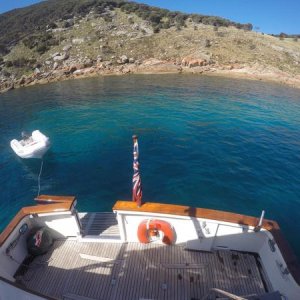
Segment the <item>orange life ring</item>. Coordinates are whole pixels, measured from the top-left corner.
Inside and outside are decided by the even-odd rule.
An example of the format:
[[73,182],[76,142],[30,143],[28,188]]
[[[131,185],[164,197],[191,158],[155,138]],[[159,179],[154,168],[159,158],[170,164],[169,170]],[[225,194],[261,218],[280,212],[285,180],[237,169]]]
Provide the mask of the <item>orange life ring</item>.
[[150,219],[148,220],[144,220],[139,224],[137,233],[139,241],[142,243],[150,243],[154,236],[155,237],[159,237],[160,232],[163,232],[163,235],[162,242],[168,245],[174,244],[175,240],[175,236],[176,238],[175,232],[173,228],[168,222],[161,220],[154,219]]

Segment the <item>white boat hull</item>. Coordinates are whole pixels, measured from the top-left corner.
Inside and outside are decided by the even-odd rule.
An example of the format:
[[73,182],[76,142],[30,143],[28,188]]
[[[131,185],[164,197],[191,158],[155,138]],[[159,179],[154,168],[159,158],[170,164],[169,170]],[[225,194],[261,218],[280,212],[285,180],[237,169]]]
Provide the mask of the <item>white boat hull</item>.
[[[259,262],[261,275],[255,278],[250,266],[244,264],[241,253],[241,262],[235,253],[223,257],[218,254],[213,263],[217,271],[226,268],[226,272],[217,273],[216,282],[222,282],[226,279],[233,280],[224,276],[238,275],[238,272],[245,272],[241,277],[247,280],[254,280],[263,278],[265,285],[258,294],[263,296],[261,292],[266,292],[269,299],[280,299],[279,295],[288,300],[299,300],[300,291],[297,261],[292,261],[293,257],[280,234],[280,229],[277,223],[271,220],[263,220],[261,230],[255,229],[260,219],[248,216],[219,211],[166,204],[146,203],[141,207],[130,201],[118,201],[113,208],[117,220],[120,238],[117,243],[123,243],[127,246],[131,244],[138,248],[128,248],[129,257],[134,254],[148,264],[147,255],[153,252],[149,257],[156,256],[159,250],[153,251],[151,244],[157,244],[158,248],[167,247],[175,260],[170,261],[165,251],[162,260],[158,260],[157,267],[166,274],[175,273],[169,278],[176,278],[175,289],[181,287],[186,279],[190,287],[191,282],[183,276],[179,282],[177,269],[184,273],[187,269],[191,269],[189,274],[197,274],[204,279],[202,269],[204,258],[199,260],[202,252],[210,257],[210,253],[229,251],[254,254]],[[84,267],[90,275],[96,264],[107,263],[114,263],[122,276],[115,276],[119,273],[112,273],[110,288],[114,290],[124,278],[124,274],[128,267],[124,260],[127,254],[116,252],[116,256],[112,257],[102,254],[102,250],[98,252],[87,252],[88,246],[82,247],[83,242],[92,243],[92,250],[96,248],[95,243],[106,244],[112,250],[111,241],[105,241],[97,236],[86,238],[83,234],[83,221],[87,228],[91,228],[93,221],[98,224],[95,215],[88,220],[85,215],[81,220],[75,208],[76,202],[75,197],[69,197],[41,195],[36,200],[47,205],[23,208],[0,235],[0,300],[3,292],[7,299],[47,299],[54,295],[49,292],[47,277],[39,289],[35,289],[35,282],[27,284],[25,290],[20,290],[15,281],[15,274],[28,254],[26,242],[31,229],[47,226],[52,232],[53,238],[60,240],[59,248],[66,244],[67,249],[73,249],[79,247],[70,257],[74,258],[77,254],[81,259],[92,261],[91,267]],[[72,273],[77,278],[81,263],[75,266],[72,260],[70,267],[63,259],[62,264],[46,266],[50,270],[57,272],[58,276],[71,278]],[[150,234],[152,221],[157,224],[158,235]],[[171,240],[172,246],[164,241],[164,237],[173,232],[175,236]],[[175,247],[185,251],[191,251],[183,254],[183,259],[175,254]],[[245,295],[243,287],[239,281],[235,293]],[[141,232],[137,229],[147,220],[147,232]],[[77,294],[72,290],[67,290],[63,288],[60,293],[62,300],[67,292]],[[104,299],[121,299],[111,296],[115,294],[108,288],[108,294]],[[67,250],[63,250],[54,260],[56,262],[65,255]],[[170,281],[169,284],[165,283],[162,288],[167,291],[175,281]],[[142,279],[144,275],[137,275],[133,269],[131,276]],[[140,234],[145,234],[149,240],[140,241]],[[25,231],[20,230],[25,223],[29,230]],[[164,224],[169,224],[172,232],[168,232]],[[127,266],[125,270],[119,269],[121,263]],[[99,272],[98,277],[100,282],[104,275]],[[144,299],[144,293],[140,293],[137,298]],[[139,242],[151,247],[140,247]],[[72,241],[72,247],[67,245],[68,241]],[[83,298],[89,295],[80,292]],[[147,269],[139,266],[138,271]],[[180,299],[189,299],[192,297],[183,297]],[[88,275],[83,271],[83,278]],[[146,276],[151,276],[153,270]],[[161,292],[161,285],[157,289]],[[170,296],[163,299],[172,299]]]
[[48,137],[43,134],[38,130],[36,130],[32,132],[32,136],[28,139],[24,139],[19,141],[15,139],[13,139],[10,143],[10,145],[14,152],[20,157],[25,159],[30,158],[42,158],[47,151],[49,150],[50,146],[50,141]]

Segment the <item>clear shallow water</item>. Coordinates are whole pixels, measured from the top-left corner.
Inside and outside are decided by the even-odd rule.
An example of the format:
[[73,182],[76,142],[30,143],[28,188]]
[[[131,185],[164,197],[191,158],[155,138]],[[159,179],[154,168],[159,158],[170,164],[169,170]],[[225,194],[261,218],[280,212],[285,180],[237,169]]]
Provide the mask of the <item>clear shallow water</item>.
[[52,194],[77,195],[79,211],[110,211],[116,199],[131,199],[132,157],[131,135],[135,133],[139,135],[141,168],[144,197],[144,201],[171,203],[211,208],[259,216],[262,209],[266,209],[266,217],[277,220],[295,251],[300,258],[300,91],[281,86],[259,82],[189,75],[153,75],[141,76],[110,77],[70,81],[16,90],[0,96],[0,197],[0,228],[4,227],[15,213],[24,205],[32,205],[38,190],[37,181],[40,165],[39,160],[21,160],[14,154],[9,145],[10,140],[19,136],[22,130],[31,131],[38,128],[52,139],[52,147],[45,157],[41,183],[41,193]]

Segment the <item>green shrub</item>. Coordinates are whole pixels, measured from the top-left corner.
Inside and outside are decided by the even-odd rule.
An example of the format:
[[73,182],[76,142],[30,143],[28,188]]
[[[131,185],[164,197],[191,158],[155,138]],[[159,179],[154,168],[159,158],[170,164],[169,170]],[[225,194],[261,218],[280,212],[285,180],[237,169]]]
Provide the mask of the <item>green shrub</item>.
[[5,63],[5,67],[7,67],[8,68],[13,66],[13,65],[12,61],[6,61]]
[[11,75],[11,73],[6,70],[3,70],[2,73],[4,77],[10,77]]
[[40,34],[32,35],[26,38],[22,41],[25,46],[31,49],[35,49],[38,53],[42,54],[49,50],[49,46],[59,45],[59,41],[51,34],[53,33],[47,33],[45,34]]
[[1,55],[5,55],[9,52],[7,48],[4,44],[0,44],[0,53]]
[[73,25],[72,22],[68,21],[64,21],[63,26],[61,27],[65,28],[69,28]]
[[243,25],[243,29],[247,31],[252,31],[253,27],[254,26],[250,23],[245,24]]
[[178,15],[177,15],[174,20],[175,20],[176,24],[177,24],[181,27],[185,25],[185,22],[186,16],[182,14]]
[[130,17],[129,19],[128,17],[128,23],[130,24],[134,24],[134,20]]
[[32,38],[28,38],[30,37],[23,39],[22,41],[25,46],[30,49],[34,48],[36,45],[35,40]]
[[159,33],[161,28],[159,27],[161,26],[157,25],[153,27],[153,32],[155,33]]
[[208,47],[206,48],[211,47],[211,41],[208,39],[206,39],[205,42],[205,47]]
[[105,22],[112,22],[112,17],[110,16],[106,15],[102,18],[104,18]]
[[181,26],[178,24],[176,24],[176,30],[179,31],[181,30]]
[[281,40],[285,40],[283,39],[288,37],[288,35],[284,33],[280,33],[279,38]]
[[[118,7],[123,11],[127,13],[134,13],[144,20],[149,20],[153,26],[158,25],[167,29],[168,24],[164,25],[163,18],[169,18],[169,26],[176,26],[178,29],[185,25],[185,21],[189,16],[194,22],[218,26],[234,26],[241,29],[252,30],[252,24],[240,24],[218,17],[193,14],[185,14],[177,11],[173,12],[168,10],[150,6],[145,4],[130,2],[124,2],[120,0],[111,1],[105,0],[52,0],[50,1],[42,1],[36,5],[14,10],[1,15],[0,20],[0,54],[6,54],[10,47],[23,39],[24,45],[31,49],[37,47],[41,49],[40,43],[45,41],[39,37],[38,41],[31,41],[32,37],[38,35],[43,35],[46,29],[55,29],[57,20],[68,20],[76,16],[82,17],[86,15],[92,10],[100,14],[104,13],[106,9],[113,10]],[[111,19],[105,19],[109,22]]]
[[167,29],[171,27],[170,21],[169,20],[167,21],[162,24],[162,28],[165,29]]
[[20,57],[20,58],[15,59],[17,60],[12,61],[13,66],[16,67],[22,67],[26,66],[28,62],[24,57]]
[[48,52],[49,48],[46,43],[42,42],[43,43],[38,44],[36,48],[36,51],[40,54],[44,54],[47,50]]
[[152,23],[157,24],[159,24],[161,19],[161,16],[159,14],[155,13],[151,13],[149,16],[148,20]]
[[48,29],[53,29],[57,28],[57,27],[56,23],[52,22],[50,22],[47,26]]

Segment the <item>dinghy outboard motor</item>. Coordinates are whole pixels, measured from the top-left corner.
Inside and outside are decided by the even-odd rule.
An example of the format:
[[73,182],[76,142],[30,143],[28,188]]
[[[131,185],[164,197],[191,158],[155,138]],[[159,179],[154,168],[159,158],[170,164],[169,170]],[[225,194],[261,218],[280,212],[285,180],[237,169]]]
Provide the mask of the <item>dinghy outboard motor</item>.
[[31,232],[27,239],[27,249],[30,255],[35,256],[41,255],[44,254],[49,251],[52,246],[54,241],[51,234],[50,230],[46,227],[42,227],[42,228],[35,229],[35,230]]
[[23,131],[22,130],[21,135],[23,140],[29,139],[31,135],[27,132]]

